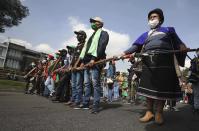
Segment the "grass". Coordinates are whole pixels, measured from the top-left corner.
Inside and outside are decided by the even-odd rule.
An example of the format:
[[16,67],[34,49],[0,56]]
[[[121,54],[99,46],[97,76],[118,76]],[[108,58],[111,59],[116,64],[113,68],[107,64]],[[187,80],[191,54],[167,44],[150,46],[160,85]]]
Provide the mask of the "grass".
[[17,90],[15,91],[20,91],[24,90],[25,86],[26,83],[24,82],[9,80],[0,80],[0,90],[4,90],[8,91],[11,90],[9,91]]

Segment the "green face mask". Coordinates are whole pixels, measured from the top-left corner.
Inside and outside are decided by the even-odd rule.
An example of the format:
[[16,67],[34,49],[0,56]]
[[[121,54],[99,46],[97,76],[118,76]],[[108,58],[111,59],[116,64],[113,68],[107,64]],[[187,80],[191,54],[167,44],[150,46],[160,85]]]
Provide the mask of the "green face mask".
[[57,53],[55,56],[58,60],[59,56]]
[[91,27],[94,31],[95,29],[96,31],[97,27],[95,23],[91,23]]

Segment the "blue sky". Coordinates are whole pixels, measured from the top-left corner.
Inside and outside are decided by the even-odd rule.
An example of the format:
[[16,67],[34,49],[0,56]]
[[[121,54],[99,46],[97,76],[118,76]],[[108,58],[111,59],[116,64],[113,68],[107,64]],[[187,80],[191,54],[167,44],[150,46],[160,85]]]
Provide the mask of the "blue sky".
[[[7,28],[5,33],[0,33],[0,39],[4,39],[8,37],[19,40],[22,40],[26,42],[28,47],[34,49],[42,51],[48,51],[53,52],[60,48],[64,48],[68,44],[76,44],[73,32],[75,30],[83,29],[87,32],[89,36],[92,32],[90,28],[89,18],[95,16],[100,16],[104,21],[104,27],[109,33],[111,39],[108,47],[107,48],[107,52],[110,56],[120,54],[123,50],[127,49],[136,38],[141,34],[149,29],[147,23],[147,15],[149,11],[155,8],[160,8],[164,11],[165,21],[162,26],[171,26],[175,27],[177,33],[182,40],[186,43],[188,47],[194,48],[198,48],[199,38],[199,24],[198,26],[199,20],[199,1],[197,0],[21,0],[24,5],[28,6],[30,11],[30,15],[26,18],[22,20],[22,22],[19,26],[8,29]],[[124,66],[129,65],[120,62],[118,65],[119,70],[122,70]],[[193,58],[193,52],[191,55]]]

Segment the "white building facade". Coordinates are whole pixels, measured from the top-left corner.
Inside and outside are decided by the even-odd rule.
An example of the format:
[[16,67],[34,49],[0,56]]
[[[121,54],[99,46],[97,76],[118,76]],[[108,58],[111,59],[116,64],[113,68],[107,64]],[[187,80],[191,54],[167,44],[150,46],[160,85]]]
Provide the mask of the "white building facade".
[[26,49],[26,47],[22,45],[8,41],[10,42],[6,42],[0,43],[0,68],[22,71],[24,71],[24,70],[30,63],[34,61],[35,62],[43,58],[46,54],[32,50],[28,49]]
[[4,67],[6,59],[6,57],[8,50],[9,43],[7,42],[3,42],[5,43],[0,43],[0,67]]

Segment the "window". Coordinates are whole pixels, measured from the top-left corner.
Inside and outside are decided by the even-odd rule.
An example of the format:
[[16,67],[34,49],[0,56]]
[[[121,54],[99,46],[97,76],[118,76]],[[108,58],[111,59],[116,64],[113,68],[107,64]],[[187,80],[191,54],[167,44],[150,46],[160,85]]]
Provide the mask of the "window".
[[6,67],[10,67],[11,61],[10,63],[10,59],[7,59],[6,63]]
[[8,52],[8,55],[11,56],[12,56],[12,50],[11,48]]
[[3,66],[4,59],[1,59],[0,57],[0,67],[4,67]]
[[7,67],[15,69],[19,69],[20,68],[19,61],[12,59],[7,59],[6,66]]
[[0,56],[3,56],[3,49],[4,48],[0,47]]

